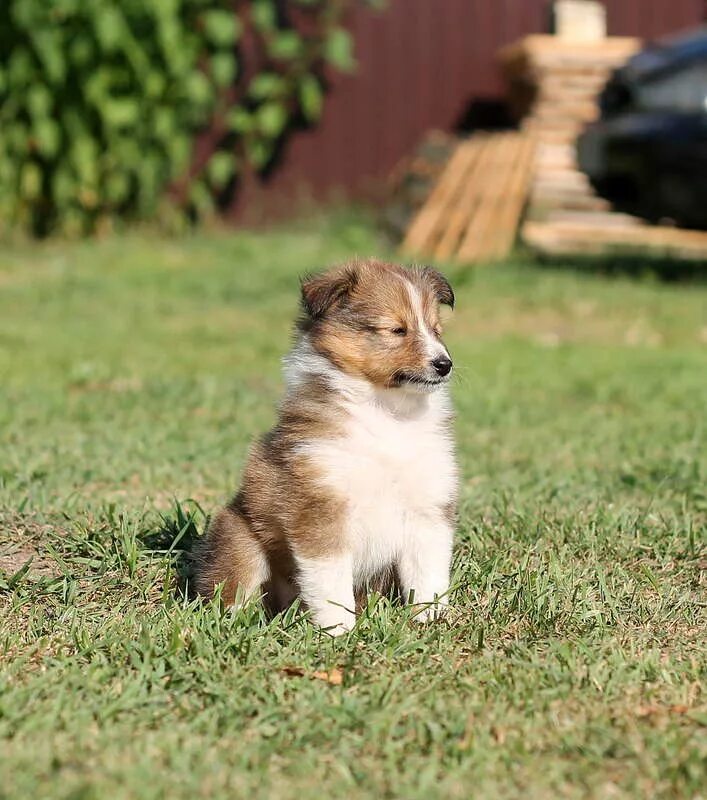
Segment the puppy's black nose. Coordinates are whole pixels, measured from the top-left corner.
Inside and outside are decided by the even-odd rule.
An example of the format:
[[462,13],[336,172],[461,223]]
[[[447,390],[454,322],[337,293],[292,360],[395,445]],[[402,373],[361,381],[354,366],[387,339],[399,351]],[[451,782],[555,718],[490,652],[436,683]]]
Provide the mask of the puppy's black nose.
[[438,375],[443,377],[449,374],[452,368],[452,361],[446,356],[439,356],[432,360],[431,363]]

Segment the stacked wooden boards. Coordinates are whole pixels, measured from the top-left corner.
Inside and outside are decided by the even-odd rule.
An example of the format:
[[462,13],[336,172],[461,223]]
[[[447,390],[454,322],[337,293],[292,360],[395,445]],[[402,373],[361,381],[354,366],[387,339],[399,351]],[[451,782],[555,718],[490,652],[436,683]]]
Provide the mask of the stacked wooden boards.
[[577,137],[586,125],[598,117],[598,97],[613,69],[621,65],[640,48],[640,40],[626,37],[612,37],[586,42],[552,36],[532,35],[502,50],[500,56],[509,87],[509,97],[512,108],[521,121],[521,128],[533,133],[537,144],[536,157],[528,207],[528,217],[535,220],[552,219],[554,211],[607,211],[610,204],[595,194],[586,176],[580,171],[576,160],[575,145]]
[[584,42],[552,36],[532,35],[502,50],[500,56],[509,85],[509,100],[520,121],[520,128],[535,136],[536,150],[525,222],[521,231],[522,240],[534,250],[553,255],[596,254],[638,254],[685,259],[707,259],[707,234],[660,225],[650,225],[633,217],[612,211],[609,203],[594,192],[587,178],[579,169],[576,156],[576,140],[586,125],[599,116],[598,98],[613,69],[625,63],[642,45],[639,39],[624,37],[607,37],[598,41]]
[[502,132],[498,133],[479,133],[458,144],[429,196],[412,221],[402,244],[403,253],[413,257],[467,262],[500,260],[509,254],[515,241],[519,222],[526,201],[534,148],[532,136],[526,133]]
[[527,221],[523,227],[523,239],[529,246],[546,254],[560,256],[569,254],[596,255],[611,254],[633,256],[650,254],[652,257],[707,262],[707,231],[689,230],[666,226],[652,225],[629,218],[622,220],[623,215],[611,213],[603,217],[598,214],[570,217],[549,223]]
[[587,123],[598,117],[598,96],[611,71],[626,61],[641,46],[638,39],[612,37],[590,42],[575,41],[549,36],[531,36],[503,50],[501,56],[510,84],[510,100],[520,119],[520,132],[480,133],[458,144],[445,167],[434,180],[430,193],[408,227],[402,247],[412,257],[467,262],[500,260],[510,253],[522,213],[526,215],[520,237],[533,249],[553,255],[640,253],[661,257],[707,260],[707,234],[664,225],[656,226],[614,211],[606,201],[595,194],[586,176],[579,170],[576,158],[576,139]]

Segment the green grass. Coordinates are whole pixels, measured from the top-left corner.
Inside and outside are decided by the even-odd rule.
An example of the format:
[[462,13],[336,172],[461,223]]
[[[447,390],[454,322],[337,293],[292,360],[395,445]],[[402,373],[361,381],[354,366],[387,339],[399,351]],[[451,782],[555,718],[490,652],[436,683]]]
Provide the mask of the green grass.
[[[18,247],[0,254],[0,613],[0,798],[305,798],[704,797],[707,776],[705,529],[706,520],[707,288],[703,285],[669,285],[515,264],[452,274],[459,302],[447,336],[459,370],[454,391],[463,486],[456,554],[454,611],[448,622],[416,628],[405,609],[374,603],[353,634],[334,642],[294,615],[266,623],[256,606],[233,614],[190,603],[175,589],[185,569],[184,551],[212,509],[236,486],[248,440],[271,424],[281,384],[279,360],[288,345],[299,274],[352,254],[386,253],[364,218],[341,216],[270,234],[220,233],[167,242],[138,234],[99,242]],[[313,675],[336,667],[343,672],[342,686]]]

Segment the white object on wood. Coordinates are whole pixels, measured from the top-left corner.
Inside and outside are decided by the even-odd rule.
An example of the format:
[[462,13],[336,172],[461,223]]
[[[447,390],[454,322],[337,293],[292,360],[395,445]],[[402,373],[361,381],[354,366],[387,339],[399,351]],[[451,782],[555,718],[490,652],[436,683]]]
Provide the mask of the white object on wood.
[[577,41],[597,41],[606,37],[607,33],[606,10],[603,3],[593,0],[557,0],[554,4],[554,24],[556,36]]

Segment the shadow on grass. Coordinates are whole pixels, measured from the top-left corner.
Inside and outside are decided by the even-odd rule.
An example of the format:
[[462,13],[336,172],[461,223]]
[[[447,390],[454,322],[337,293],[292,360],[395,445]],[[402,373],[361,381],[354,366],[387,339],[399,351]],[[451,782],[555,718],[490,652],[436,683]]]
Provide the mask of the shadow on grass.
[[571,270],[588,274],[645,279],[652,278],[667,282],[684,282],[707,283],[707,265],[704,261],[634,254],[588,255],[556,256],[533,254],[527,254],[526,258],[529,264],[545,268],[560,270]]
[[177,596],[191,600],[196,599],[192,579],[194,571],[192,554],[196,543],[200,538],[208,522],[208,517],[197,501],[191,499],[181,502],[175,499],[173,511],[168,514],[161,514],[161,524],[155,530],[146,532],[141,538],[146,549],[164,558],[170,559],[177,579],[175,592]]

